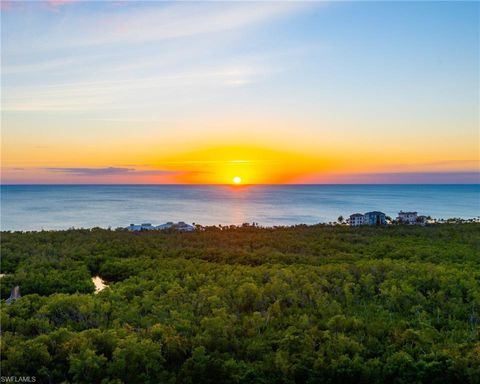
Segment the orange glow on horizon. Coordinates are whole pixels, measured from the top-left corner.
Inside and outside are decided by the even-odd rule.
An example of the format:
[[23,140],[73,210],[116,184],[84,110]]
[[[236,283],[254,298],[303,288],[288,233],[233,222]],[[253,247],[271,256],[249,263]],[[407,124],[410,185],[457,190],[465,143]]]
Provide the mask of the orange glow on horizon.
[[[21,167],[15,167],[11,164],[3,164],[2,180],[12,183],[34,183],[69,184],[82,183],[93,184],[97,183],[114,184],[214,184],[231,185],[237,187],[258,184],[281,184],[340,183],[344,182],[365,183],[374,180],[382,180],[382,173],[421,172],[438,172],[448,170],[459,170],[466,171],[478,169],[478,162],[455,160],[437,163],[403,163],[396,153],[391,154],[387,163],[380,166],[376,163],[378,159],[367,153],[359,153],[354,163],[348,157],[334,156],[319,149],[318,154],[276,148],[272,148],[247,144],[209,146],[205,143],[197,143],[196,149],[186,149],[182,152],[159,154],[158,148],[138,154],[135,158],[127,158],[123,161],[108,162],[95,156],[80,157],[75,161],[52,161],[43,166],[37,166],[38,162],[29,158],[28,163],[20,163]],[[371,173],[373,178],[368,178]]]
[[326,170],[327,161],[322,159],[295,152],[248,145],[237,145],[233,146],[223,146],[209,147],[158,159],[154,163],[155,169],[166,169],[176,172],[170,178],[174,182],[184,184],[227,184],[240,185],[248,181],[248,184],[280,184],[292,182],[303,175],[316,171]]

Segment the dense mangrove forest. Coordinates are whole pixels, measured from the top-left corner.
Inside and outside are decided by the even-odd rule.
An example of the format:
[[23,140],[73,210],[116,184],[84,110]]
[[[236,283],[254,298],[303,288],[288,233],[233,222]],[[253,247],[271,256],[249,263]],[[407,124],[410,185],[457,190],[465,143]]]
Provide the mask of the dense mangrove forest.
[[[1,376],[34,376],[37,383],[196,383],[480,383],[480,224],[438,224],[429,226],[350,227],[321,225],[278,228],[227,228],[209,227],[190,233],[152,231],[133,233],[122,230],[101,229],[30,232],[3,232],[1,244]],[[20,286],[21,297],[9,304],[5,302],[14,286]],[[93,276],[100,276],[108,287],[95,294]]]

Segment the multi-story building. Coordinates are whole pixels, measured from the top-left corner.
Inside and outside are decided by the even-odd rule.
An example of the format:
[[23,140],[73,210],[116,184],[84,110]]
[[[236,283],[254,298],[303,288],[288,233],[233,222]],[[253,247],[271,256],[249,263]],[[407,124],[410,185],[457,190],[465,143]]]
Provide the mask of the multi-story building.
[[386,225],[386,216],[383,212],[375,211],[371,211],[373,212],[368,212],[364,214],[364,224],[369,225]]
[[126,228],[130,231],[140,231],[153,230],[156,228],[150,223],[143,223],[139,225],[132,224],[131,223],[129,227]]
[[408,212],[400,211],[398,214],[397,220],[402,223],[414,224],[416,223],[418,218],[417,213],[418,212]]
[[359,213],[355,213],[355,214],[350,215],[349,220],[349,225],[352,226],[359,226],[364,224],[364,215]]

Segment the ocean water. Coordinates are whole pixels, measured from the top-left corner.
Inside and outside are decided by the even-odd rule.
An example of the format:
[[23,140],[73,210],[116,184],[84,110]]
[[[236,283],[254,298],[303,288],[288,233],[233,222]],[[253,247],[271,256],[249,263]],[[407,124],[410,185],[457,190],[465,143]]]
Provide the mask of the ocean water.
[[101,227],[123,227],[133,223],[151,223],[155,225],[170,221],[182,221],[207,225],[240,224],[244,222],[256,222],[264,226],[325,223],[336,220],[340,214],[346,217],[352,213],[379,210],[394,218],[399,210],[412,210],[437,218],[448,218],[453,217],[472,218],[480,216],[480,185],[255,185],[251,186],[173,185],[2,185],[1,190],[1,230],[41,230]]

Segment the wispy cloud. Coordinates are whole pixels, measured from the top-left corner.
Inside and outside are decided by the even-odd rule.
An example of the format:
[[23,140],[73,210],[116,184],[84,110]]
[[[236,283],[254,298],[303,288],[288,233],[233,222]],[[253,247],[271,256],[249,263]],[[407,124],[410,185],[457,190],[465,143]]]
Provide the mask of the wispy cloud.
[[[184,104],[219,97],[219,89],[228,92],[257,83],[283,72],[288,65],[285,56],[298,57],[298,47],[283,46],[271,52],[259,49],[242,50],[232,56],[228,53],[241,42],[248,42],[253,31],[271,21],[299,12],[310,5],[296,2],[224,3],[194,3],[128,2],[121,7],[112,7],[110,3],[79,2],[66,7],[72,1],[54,0],[50,4],[62,14],[40,13],[47,3],[40,7],[34,2],[21,8],[33,8],[40,16],[22,27],[22,23],[6,23],[6,35],[17,36],[4,39],[2,71],[3,79],[3,110],[7,112],[46,112],[113,111],[129,109],[158,109],[158,105]],[[17,29],[28,32],[12,34]],[[120,121],[125,116],[116,116]],[[41,20],[37,26],[34,20]]]
[[[118,103],[123,96],[131,99],[131,95],[136,92],[140,95],[147,95],[156,103],[160,100],[171,101],[172,93],[184,92],[188,90],[200,92],[205,89],[240,86],[246,85],[267,74],[260,69],[244,67],[231,67],[185,72],[170,73],[163,76],[123,79],[101,80],[54,84],[41,87],[20,86],[7,90],[3,107],[4,111],[47,111],[90,110],[110,108],[120,108]],[[143,99],[141,105],[146,105]],[[155,99],[150,95],[154,93]]]
[[13,8],[13,2],[10,0],[1,0],[0,3],[0,11],[2,12],[11,11]]
[[475,171],[480,169],[480,159],[475,160],[447,160],[428,162],[423,162],[411,164],[394,164],[383,167],[382,171],[399,173],[404,172],[413,172],[417,171],[434,172],[442,171],[463,172]]
[[111,167],[97,168],[90,168],[82,167],[76,168],[52,167],[48,167],[43,169],[50,172],[54,172],[79,176],[92,176],[129,175],[136,176],[134,175],[143,176],[157,176],[174,175],[179,173],[178,171],[164,170],[138,170],[134,168]]
[[60,6],[74,3],[79,0],[46,0],[46,1],[49,5],[56,6]]
[[247,4],[228,2],[207,4],[195,3],[179,3],[155,9],[148,9],[135,10],[127,15],[121,14],[100,21],[99,27],[108,32],[94,39],[78,39],[77,44],[88,44],[123,43],[169,39],[232,30],[286,15],[301,8],[305,8],[305,4],[294,2],[268,2]]
[[11,0],[0,0],[0,9],[2,12],[7,11],[24,11],[32,7],[38,7],[41,9],[47,9],[53,11],[58,12],[60,7],[66,5],[72,4],[78,2],[85,1],[89,0],[39,0],[33,1]]
[[480,183],[480,172],[399,172],[355,173],[325,173],[307,176],[295,181],[296,183],[347,184],[476,184]]
[[[222,3],[214,2],[210,3],[182,2],[169,3],[151,2],[131,2],[125,7],[112,8],[107,1],[102,6],[107,8],[109,12],[79,12],[66,14],[69,22],[45,30],[44,36],[36,36],[36,48],[42,50],[92,46],[110,44],[127,44],[167,40],[236,30],[285,16],[310,6],[307,2],[264,2],[254,3],[228,2]],[[53,0],[46,3],[53,7],[73,3],[73,1],[59,0]],[[38,3],[32,3],[32,7],[38,7]]]
[[37,59],[35,62],[21,63],[16,63],[12,65],[5,65],[2,69],[2,73],[4,76],[9,75],[19,75],[40,72],[50,72],[75,68],[81,68],[82,66],[95,64],[98,61],[107,57],[108,56],[99,54],[97,55],[91,55],[80,57],[68,57],[66,56],[62,57],[48,58],[41,61]]

